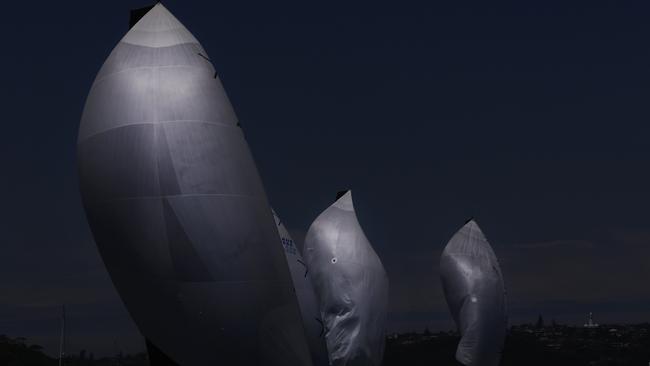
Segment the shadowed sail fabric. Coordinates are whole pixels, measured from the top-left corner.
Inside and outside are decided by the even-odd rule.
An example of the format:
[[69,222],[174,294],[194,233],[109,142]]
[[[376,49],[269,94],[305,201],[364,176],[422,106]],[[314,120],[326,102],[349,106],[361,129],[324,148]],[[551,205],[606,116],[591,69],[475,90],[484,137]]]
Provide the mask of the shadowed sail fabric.
[[318,216],[309,229],[305,240],[304,253],[320,305],[320,310],[325,323],[327,345],[332,365],[381,365],[385,341],[385,326],[388,298],[388,281],[383,265],[367,239],[358,221],[354,209],[351,193],[349,190],[331,206]]
[[452,237],[442,253],[440,265],[440,270],[444,292],[451,313],[462,337],[457,348],[456,359],[464,365],[495,366],[499,365],[507,327],[507,320],[504,283],[498,261],[490,245],[475,221],[471,220]]
[[88,220],[98,247],[113,282],[139,329],[151,344],[181,366],[229,364],[246,365],[312,365],[288,267],[261,180],[233,110],[206,52],[188,30],[159,2],[138,21],[113,50],[96,77],[86,101],[78,136],[78,158],[81,192]]
[[311,280],[311,276],[303,259],[296,245],[285,226],[275,211],[273,213],[288,264],[298,300],[299,305],[307,339],[312,356],[313,364],[319,366],[325,366],[329,365],[329,358],[325,341],[325,331],[323,320],[322,322],[318,303]]

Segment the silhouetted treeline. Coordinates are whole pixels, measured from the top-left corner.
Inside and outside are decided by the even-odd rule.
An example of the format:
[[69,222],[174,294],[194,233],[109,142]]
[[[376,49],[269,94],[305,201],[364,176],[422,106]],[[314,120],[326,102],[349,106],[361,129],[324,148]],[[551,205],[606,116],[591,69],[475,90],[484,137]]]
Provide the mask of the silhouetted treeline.
[[[573,327],[559,325],[545,326],[539,320],[536,325],[515,326],[511,328],[506,339],[501,366],[545,366],[549,365],[560,366],[599,366],[648,365],[650,361],[650,324],[630,325],[609,325],[596,328]],[[453,366],[462,365],[455,360],[455,352],[460,336],[454,332],[431,333],[426,331],[422,333],[409,333],[390,336],[387,340],[384,362],[384,366],[395,366],[399,365],[418,366],[422,365]]]
[[[545,327],[543,321],[539,321],[535,324],[514,326],[509,330],[504,349],[501,366],[548,366],[609,366],[646,365],[650,364],[650,324],[628,325],[607,325],[594,328],[574,327],[554,324]],[[390,335],[387,339],[383,366],[456,366],[461,365],[454,358],[457,345],[460,338],[456,332],[441,332],[433,333],[426,330],[421,333],[407,333]],[[44,354],[40,346],[27,344],[25,338],[10,338],[6,336],[0,336],[0,366],[57,366],[59,361]],[[149,366],[146,354],[125,355],[119,354],[112,357],[95,358],[93,354],[82,351],[77,354],[65,356],[64,366]]]
[[0,365],[7,366],[53,366],[57,365],[57,361],[49,357],[42,352],[42,347],[38,345],[28,345],[25,338],[11,338],[4,335],[0,335]]
[[149,366],[149,362],[145,353],[139,353],[132,355],[127,355],[119,354],[115,356],[96,359],[92,353],[86,354],[86,350],[82,350],[78,355],[70,355],[65,358],[64,366]]
[[[11,338],[4,335],[0,335],[0,366],[58,366],[58,360],[50,357],[43,353],[42,347],[38,345],[28,345],[25,338]],[[150,366],[145,353],[141,353],[133,355],[125,355],[119,354],[112,357],[104,357],[96,359],[92,353],[88,353],[84,350],[78,354],[66,356],[63,361],[63,366]]]

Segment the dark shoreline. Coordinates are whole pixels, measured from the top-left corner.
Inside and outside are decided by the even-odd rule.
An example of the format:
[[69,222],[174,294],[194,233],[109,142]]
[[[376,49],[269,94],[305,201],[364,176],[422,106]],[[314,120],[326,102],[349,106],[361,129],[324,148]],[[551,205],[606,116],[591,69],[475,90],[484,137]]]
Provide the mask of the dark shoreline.
[[[505,344],[501,366],[543,366],[551,365],[558,366],[647,365],[650,360],[650,323],[629,325],[608,324],[594,328],[560,325],[541,326],[537,325],[524,325],[514,326],[509,329]],[[420,333],[412,333],[392,334],[387,337],[383,366],[431,366],[456,366],[461,365],[454,358],[455,350],[460,337],[456,332],[430,332],[426,330]],[[44,354],[41,346],[30,344],[26,338],[14,338],[0,335],[0,365],[13,366],[57,366],[59,361]],[[146,354],[124,355],[120,354],[110,357],[95,358],[91,352],[83,351],[81,353],[68,355],[65,359],[65,366],[149,366]]]

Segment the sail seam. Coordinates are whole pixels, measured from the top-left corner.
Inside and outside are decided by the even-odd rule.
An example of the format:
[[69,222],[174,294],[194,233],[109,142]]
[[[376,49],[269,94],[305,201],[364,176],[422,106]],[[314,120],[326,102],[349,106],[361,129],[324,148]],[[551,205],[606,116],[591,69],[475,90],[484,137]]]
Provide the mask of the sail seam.
[[99,135],[110,132],[117,129],[124,128],[132,126],[145,125],[152,125],[172,123],[182,122],[191,123],[198,123],[218,125],[220,126],[237,128],[238,126],[234,124],[222,122],[199,120],[171,120],[161,121],[141,122],[129,123],[125,124],[115,127],[99,131],[79,138],[79,144],[86,140]]

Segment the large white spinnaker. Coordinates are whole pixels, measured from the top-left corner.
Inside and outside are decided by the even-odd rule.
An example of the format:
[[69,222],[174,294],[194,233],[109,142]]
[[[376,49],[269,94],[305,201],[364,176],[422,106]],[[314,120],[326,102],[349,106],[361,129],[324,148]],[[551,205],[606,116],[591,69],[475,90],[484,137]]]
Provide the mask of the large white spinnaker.
[[440,261],[440,270],[444,293],[451,313],[461,335],[455,358],[463,364],[469,366],[497,366],[500,361],[506,333],[507,319],[504,283],[498,261],[490,245],[475,221],[470,219],[449,241],[442,254]]
[[385,328],[388,300],[388,278],[381,262],[364,233],[358,221],[354,210],[351,192],[347,191],[337,201],[318,216],[309,229],[305,240],[304,254],[320,304],[320,309],[326,328],[327,345],[332,365],[348,365],[379,366],[382,361],[385,342]]

